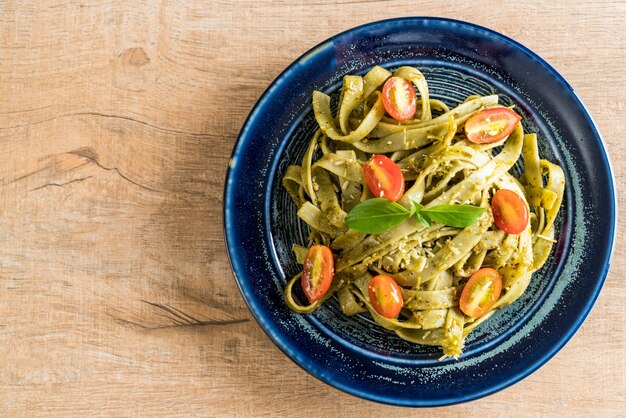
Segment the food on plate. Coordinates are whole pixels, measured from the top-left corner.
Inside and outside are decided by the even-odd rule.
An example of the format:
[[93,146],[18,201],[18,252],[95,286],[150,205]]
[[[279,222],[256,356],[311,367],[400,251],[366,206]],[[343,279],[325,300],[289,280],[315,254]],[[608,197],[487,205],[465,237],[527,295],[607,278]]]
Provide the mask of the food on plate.
[[[297,313],[311,313],[335,295],[344,315],[368,313],[379,325],[416,344],[442,346],[444,356],[459,357],[467,335],[499,309],[517,300],[526,289],[534,273],[544,265],[555,241],[555,220],[563,200],[565,180],[561,167],[539,157],[537,134],[523,132],[520,115],[512,108],[498,104],[498,95],[471,96],[453,108],[429,95],[427,80],[417,68],[403,66],[392,72],[376,65],[365,76],[345,75],[335,112],[329,95],[314,90],[311,103],[318,126],[299,165],[288,166],[282,182],[298,208],[298,217],[310,227],[309,241],[293,245],[295,256],[304,269],[285,285],[286,304]],[[299,296],[295,284],[300,283],[305,297]]]

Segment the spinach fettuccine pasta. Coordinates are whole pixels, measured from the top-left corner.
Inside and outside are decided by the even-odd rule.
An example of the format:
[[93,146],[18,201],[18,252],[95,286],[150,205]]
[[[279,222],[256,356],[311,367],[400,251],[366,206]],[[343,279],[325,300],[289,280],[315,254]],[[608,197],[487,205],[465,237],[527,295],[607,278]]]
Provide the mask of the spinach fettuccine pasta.
[[[337,105],[332,107],[330,96],[314,90],[311,101],[318,126],[299,165],[289,166],[282,181],[298,208],[297,216],[310,227],[309,241],[292,246],[297,261],[303,265],[302,272],[291,279],[285,289],[285,301],[293,311],[307,315],[319,308],[329,297],[336,297],[344,315],[367,313],[380,325],[412,343],[441,346],[444,356],[460,356],[466,336],[496,311],[521,297],[535,272],[545,263],[555,241],[555,220],[563,199],[565,182],[561,167],[539,157],[537,134],[524,132],[515,108],[498,105],[498,95],[471,96],[453,108],[430,96],[426,79],[418,69],[404,66],[392,72],[376,65],[365,76],[345,75]],[[524,166],[519,177],[512,175],[512,167],[521,160]]]

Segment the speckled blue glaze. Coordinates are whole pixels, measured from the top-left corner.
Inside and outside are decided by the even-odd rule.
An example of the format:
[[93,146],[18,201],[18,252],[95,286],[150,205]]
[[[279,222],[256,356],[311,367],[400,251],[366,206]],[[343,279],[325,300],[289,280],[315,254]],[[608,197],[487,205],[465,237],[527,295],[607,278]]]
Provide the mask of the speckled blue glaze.
[[[617,221],[614,181],[603,141],[586,109],[567,82],[540,57],[507,37],[475,25],[447,19],[414,17],[375,22],[346,31],[316,46],[289,66],[267,89],[244,124],[230,160],[224,192],[224,224],[228,253],[236,281],[248,306],[261,327],[287,356],[315,377],[345,392],[378,402],[408,406],[432,406],[453,404],[486,396],[519,381],[550,359],[572,336],[588,314],[601,289],[609,267]],[[536,274],[523,297],[488,320],[468,337],[463,355],[457,360],[438,361],[441,352],[434,348],[411,345],[371,323],[366,314],[348,319],[340,315],[336,301],[329,301],[313,315],[295,315],[285,306],[282,293],[285,282],[299,270],[289,249],[292,243],[305,243],[306,227],[296,219],[295,210],[279,182],[288,164],[298,163],[314,126],[309,98],[312,90],[336,91],[344,74],[363,73],[376,64],[391,68],[401,65],[415,65],[425,73],[433,96],[454,105],[468,94],[498,92],[502,103],[514,103],[522,116],[525,129],[539,134],[541,156],[562,165],[566,173],[566,193],[563,211],[557,222],[558,241],[546,265]]]

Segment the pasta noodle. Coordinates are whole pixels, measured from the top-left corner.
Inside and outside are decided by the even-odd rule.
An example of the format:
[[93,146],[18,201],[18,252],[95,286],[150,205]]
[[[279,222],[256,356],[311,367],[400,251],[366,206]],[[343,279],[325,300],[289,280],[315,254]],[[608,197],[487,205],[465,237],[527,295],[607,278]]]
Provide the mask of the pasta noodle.
[[[498,105],[498,95],[471,96],[454,108],[430,97],[426,80],[418,68],[400,67],[394,73],[375,65],[364,77],[353,75],[345,76],[336,113],[332,113],[330,96],[313,91],[312,100],[314,115],[319,126],[300,164],[288,167],[282,182],[298,208],[297,216],[310,227],[309,242],[301,245],[323,244],[332,248],[335,269],[330,290],[319,300],[307,305],[298,304],[292,293],[293,286],[301,277],[302,272],[291,279],[285,289],[287,306],[299,313],[311,313],[335,294],[343,312],[347,316],[368,312],[377,323],[412,343],[441,346],[446,357],[461,355],[465,337],[497,310],[513,302],[521,296],[529,284],[533,273],[543,266],[555,241],[555,220],[563,199],[565,179],[562,169],[557,165],[539,157],[536,133],[524,133],[520,122],[508,137],[491,144],[478,144],[468,141],[463,132],[463,124],[479,111]],[[398,204],[410,211],[414,201],[427,209],[438,205],[469,204],[486,208],[479,220],[463,229],[434,222],[429,226],[421,224],[412,216],[382,234],[367,234],[350,229],[345,223],[346,216],[356,205],[374,197],[362,178],[363,166],[375,153],[389,156],[401,168],[407,188]],[[502,293],[487,313],[475,319],[458,308],[460,295],[471,274],[484,267],[496,269],[502,276]],[[522,197],[530,209],[530,225],[520,234],[508,234],[496,226],[489,202],[495,191],[507,188]],[[392,76],[401,77],[411,82],[418,92],[417,112],[410,120],[398,121],[386,116],[380,87]],[[378,273],[392,277],[401,288],[403,304],[398,318],[383,317],[373,308],[367,289],[369,280]],[[294,252],[299,263],[304,263],[307,247],[295,244]],[[522,157],[524,168],[518,179],[509,172]]]

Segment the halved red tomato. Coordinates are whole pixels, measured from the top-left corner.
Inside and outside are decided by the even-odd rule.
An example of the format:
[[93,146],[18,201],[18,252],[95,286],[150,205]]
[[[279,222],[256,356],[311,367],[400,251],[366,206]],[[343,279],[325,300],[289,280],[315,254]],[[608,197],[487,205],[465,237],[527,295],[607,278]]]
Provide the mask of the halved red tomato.
[[404,177],[401,170],[395,162],[383,155],[375,155],[363,166],[363,176],[369,188],[375,197],[385,198],[394,202],[400,199],[404,192],[405,184]]
[[394,318],[398,316],[403,306],[403,298],[401,290],[397,283],[391,277],[384,275],[378,275],[370,279],[368,286],[368,293],[370,302],[377,313],[388,318]]
[[511,109],[504,107],[493,107],[481,111],[469,118],[465,124],[465,132],[468,140],[474,143],[489,143],[498,141],[506,137],[511,134],[521,119],[521,117]]
[[519,234],[525,230],[529,221],[529,208],[525,201],[516,193],[510,190],[502,189],[496,192],[491,201],[491,206],[495,224],[504,231],[510,234]]
[[482,268],[475,272],[470,278],[463,289],[459,302],[460,308],[466,315],[476,318],[480,317],[489,311],[498,299],[502,289],[502,279],[499,273],[494,268]]
[[332,281],[334,270],[334,262],[332,252],[327,246],[321,245],[314,245],[309,248],[304,261],[304,268],[301,280],[302,288],[310,303],[317,301],[325,295],[330,287]]
[[416,92],[410,81],[400,77],[391,77],[384,83],[382,94],[382,99],[385,109],[390,116],[397,120],[407,120],[412,118],[416,112],[417,102]]

